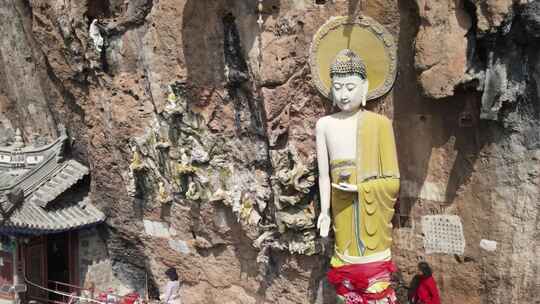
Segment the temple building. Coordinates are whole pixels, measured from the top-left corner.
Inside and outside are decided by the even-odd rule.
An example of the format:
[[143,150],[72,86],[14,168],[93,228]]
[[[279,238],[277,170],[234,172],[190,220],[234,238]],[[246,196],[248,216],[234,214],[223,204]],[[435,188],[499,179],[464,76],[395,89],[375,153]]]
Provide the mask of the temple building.
[[54,142],[47,144],[24,144],[20,132],[17,131],[10,145],[0,146],[0,235],[1,239],[0,256],[0,303],[21,299],[25,302],[32,300],[44,303],[66,302],[64,298],[46,289],[59,290],[66,292],[77,292],[88,266],[81,256],[81,246],[89,247],[88,241],[81,242],[81,235],[89,235],[88,231],[96,231],[95,227],[104,222],[106,216],[93,205],[88,195],[90,182],[89,168],[70,157],[71,141],[64,130]]

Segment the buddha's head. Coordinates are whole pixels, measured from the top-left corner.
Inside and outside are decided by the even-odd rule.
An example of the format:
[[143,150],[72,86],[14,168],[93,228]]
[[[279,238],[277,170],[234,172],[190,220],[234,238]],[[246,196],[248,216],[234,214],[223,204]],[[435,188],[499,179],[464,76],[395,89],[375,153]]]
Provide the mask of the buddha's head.
[[365,106],[368,90],[368,82],[366,68],[362,59],[350,49],[344,49],[338,53],[330,67],[330,75],[332,82],[331,94],[334,104],[338,106],[342,111],[349,112],[355,111],[361,106]]

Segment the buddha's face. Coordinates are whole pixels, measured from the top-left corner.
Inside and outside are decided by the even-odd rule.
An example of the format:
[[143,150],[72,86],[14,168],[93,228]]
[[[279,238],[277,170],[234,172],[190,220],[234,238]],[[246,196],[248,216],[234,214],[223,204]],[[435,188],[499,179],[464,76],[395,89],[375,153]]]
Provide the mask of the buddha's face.
[[368,89],[368,81],[357,75],[334,75],[332,79],[332,97],[335,104],[343,111],[347,112],[356,111],[361,106],[365,106]]

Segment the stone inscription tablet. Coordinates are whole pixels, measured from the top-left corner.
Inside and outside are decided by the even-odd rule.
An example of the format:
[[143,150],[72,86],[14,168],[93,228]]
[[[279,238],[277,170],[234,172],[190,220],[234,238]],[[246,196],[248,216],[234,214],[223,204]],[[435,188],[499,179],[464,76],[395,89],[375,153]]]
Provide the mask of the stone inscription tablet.
[[422,217],[422,228],[424,236],[424,247],[427,254],[438,253],[463,255],[465,247],[465,242],[461,220],[459,216],[455,215],[430,215]]

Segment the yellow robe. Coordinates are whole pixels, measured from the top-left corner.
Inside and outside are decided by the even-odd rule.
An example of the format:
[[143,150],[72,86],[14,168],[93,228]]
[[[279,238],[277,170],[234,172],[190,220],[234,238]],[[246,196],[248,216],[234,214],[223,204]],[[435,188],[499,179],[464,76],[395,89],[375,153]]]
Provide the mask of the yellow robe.
[[358,185],[358,193],[350,193],[332,188],[331,202],[335,235],[335,253],[331,263],[334,268],[349,263],[345,257],[362,257],[362,261],[370,261],[369,256],[371,256],[376,260],[390,249],[392,240],[392,226],[391,222],[394,212],[394,206],[399,190],[399,172],[393,131],[391,121],[384,116],[367,111],[358,116],[357,151],[355,160],[333,160],[330,165],[331,169],[331,178],[333,183],[345,182]]

